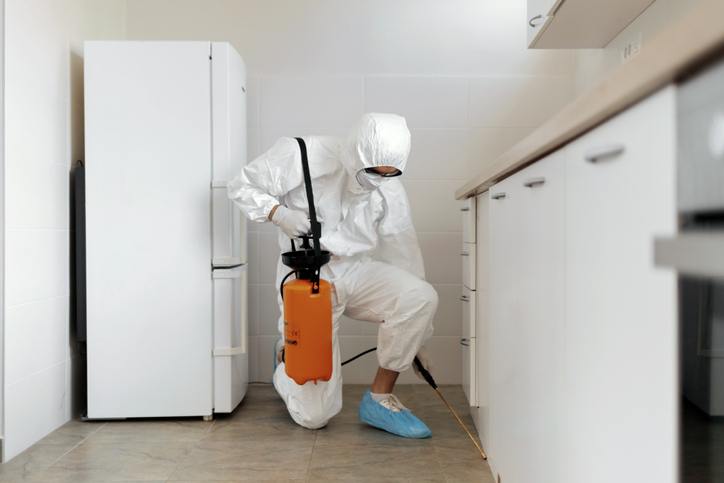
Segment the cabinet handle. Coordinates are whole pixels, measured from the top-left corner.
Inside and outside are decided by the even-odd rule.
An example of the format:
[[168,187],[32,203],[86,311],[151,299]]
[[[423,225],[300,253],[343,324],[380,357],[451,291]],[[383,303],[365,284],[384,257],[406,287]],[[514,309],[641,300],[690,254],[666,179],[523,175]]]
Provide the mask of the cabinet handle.
[[625,151],[625,144],[615,144],[598,148],[594,148],[589,150],[585,152],[584,157],[588,162],[594,163],[598,161],[603,158],[619,156]]
[[469,256],[469,253],[467,252],[461,252],[460,255],[463,256]]
[[463,207],[459,209],[461,210],[459,211],[465,212],[470,211],[470,208],[468,207]]
[[538,25],[536,24],[534,24],[533,21],[538,19],[542,18],[542,14],[540,14],[530,19],[529,24],[529,25],[534,28]]
[[506,197],[506,193],[505,192],[501,192],[499,193],[493,193],[491,194],[491,198],[495,200],[504,198]]
[[468,341],[469,340],[465,338],[461,338],[460,343],[461,345],[465,346],[469,346]]
[[534,177],[536,178],[532,178],[526,179],[522,184],[526,187],[532,187],[537,185],[541,185],[545,183],[545,178],[543,177]]
[[465,302],[469,302],[470,300],[470,298],[464,295],[460,297],[461,300]]

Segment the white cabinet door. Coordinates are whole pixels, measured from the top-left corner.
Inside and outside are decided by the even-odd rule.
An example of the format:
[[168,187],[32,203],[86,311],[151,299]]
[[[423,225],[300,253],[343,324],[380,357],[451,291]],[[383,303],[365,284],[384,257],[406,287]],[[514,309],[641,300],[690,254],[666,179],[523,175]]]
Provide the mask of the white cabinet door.
[[462,338],[460,342],[462,346],[463,361],[462,376],[463,388],[468,400],[470,406],[477,406],[476,371],[476,347],[475,332],[476,300],[475,293],[463,285],[461,298],[463,305],[463,323]]
[[490,348],[489,343],[489,209],[490,198],[487,192],[477,197],[476,244],[477,255],[476,282],[476,322],[475,326],[476,342],[476,381],[478,406],[477,415],[473,414],[483,445],[483,449],[487,450],[490,438],[489,397]]
[[518,427],[514,412],[516,399],[515,388],[515,371],[517,363],[517,305],[518,299],[516,291],[517,278],[516,269],[515,228],[515,209],[516,199],[512,191],[517,178],[515,175],[493,186],[489,191],[489,283],[490,305],[489,314],[490,360],[489,390],[490,398],[490,439],[488,453],[490,466],[494,473],[507,483],[516,483],[515,471],[516,431]]
[[567,234],[566,307],[567,339],[565,467],[567,473],[561,482],[642,482],[673,483],[677,478],[677,413],[676,290],[674,273],[655,268],[653,262],[653,241],[655,236],[672,236],[675,232],[675,145],[675,100],[673,87],[661,91],[567,146]]
[[527,35],[528,47],[532,46],[548,25],[552,18],[554,8],[561,0],[527,0]]
[[559,453],[563,422],[562,406],[564,393],[565,345],[565,153],[561,150],[517,173],[512,190],[516,200],[516,233],[515,237],[517,274],[517,319],[516,342],[517,348],[515,417],[517,429],[516,442],[516,478],[518,482],[560,483],[560,463],[556,457]]

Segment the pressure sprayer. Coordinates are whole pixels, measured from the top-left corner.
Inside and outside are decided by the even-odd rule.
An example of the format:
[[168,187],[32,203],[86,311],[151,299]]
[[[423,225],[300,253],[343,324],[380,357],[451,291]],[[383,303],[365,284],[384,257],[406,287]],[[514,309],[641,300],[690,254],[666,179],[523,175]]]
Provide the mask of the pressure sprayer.
[[[299,251],[291,239],[291,251],[282,254],[282,262],[293,269],[281,282],[280,291],[283,301],[284,327],[284,358],[286,374],[300,386],[309,381],[330,381],[333,369],[332,317],[331,287],[329,282],[320,278],[321,267],[330,261],[330,253],[320,249],[321,226],[317,221],[305,142],[300,138],[296,138],[300,146],[311,228],[311,236],[302,236],[303,242]],[[285,284],[286,279],[292,274],[296,274],[296,278]],[[314,247],[308,244],[311,237]]]

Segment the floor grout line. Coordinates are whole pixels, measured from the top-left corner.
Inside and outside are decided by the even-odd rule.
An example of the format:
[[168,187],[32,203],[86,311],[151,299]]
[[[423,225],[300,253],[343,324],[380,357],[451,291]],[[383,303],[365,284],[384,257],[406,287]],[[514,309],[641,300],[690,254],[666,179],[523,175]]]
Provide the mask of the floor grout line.
[[168,482],[172,476],[178,469],[190,454],[197,446],[200,441],[208,434],[217,421],[215,418],[203,434],[199,438],[194,444],[194,445],[189,451],[187,455],[183,457],[175,469],[169,474],[168,478],[164,481]]
[[84,438],[78,443],[62,455],[47,466],[46,468],[49,468],[61,459],[79,446],[88,439],[99,431],[109,423],[105,422],[100,426],[100,427],[93,432],[88,435]]

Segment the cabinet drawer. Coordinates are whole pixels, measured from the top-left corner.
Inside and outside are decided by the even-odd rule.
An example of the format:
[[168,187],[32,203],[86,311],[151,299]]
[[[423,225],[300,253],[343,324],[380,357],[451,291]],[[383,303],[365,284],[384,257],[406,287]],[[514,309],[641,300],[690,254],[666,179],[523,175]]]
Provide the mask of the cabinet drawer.
[[463,242],[470,243],[476,243],[476,198],[469,198],[463,202],[461,209],[463,220]]
[[471,290],[475,290],[476,254],[476,245],[469,243],[463,243],[461,253],[463,269],[463,285]]
[[463,306],[463,316],[462,339],[468,339],[476,337],[476,332],[475,328],[476,324],[476,301],[475,292],[470,290],[467,287],[463,287],[461,299]]

